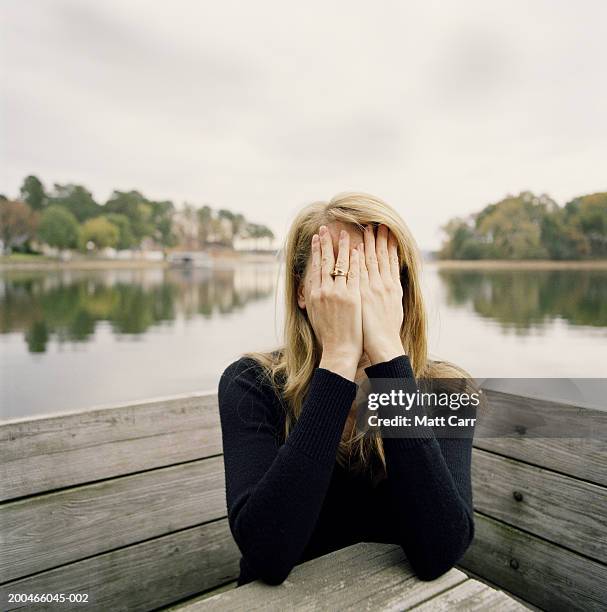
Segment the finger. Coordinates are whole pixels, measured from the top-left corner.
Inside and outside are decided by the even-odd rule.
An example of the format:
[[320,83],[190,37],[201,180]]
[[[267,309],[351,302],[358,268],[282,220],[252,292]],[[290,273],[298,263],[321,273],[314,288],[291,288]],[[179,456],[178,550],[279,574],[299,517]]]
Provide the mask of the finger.
[[396,238],[392,232],[389,232],[388,241],[388,256],[390,264],[390,272],[393,279],[395,283],[400,283],[400,264],[398,254],[398,250]]
[[321,285],[321,261],[320,240],[318,234],[314,234],[312,238],[311,250],[312,254],[311,269],[310,280],[312,289],[319,289]]
[[369,280],[368,275],[368,271],[366,266],[365,257],[365,252],[364,243],[362,242],[358,244],[358,248],[359,258],[358,256],[360,277],[359,282],[361,286],[368,284]]
[[388,229],[386,225],[382,224],[378,227],[377,233],[376,246],[376,252],[378,263],[379,272],[383,279],[391,280],[390,264],[388,256],[387,239],[388,241]]
[[[347,273],[350,267],[349,254],[350,250],[349,245],[349,235],[345,230],[341,230],[338,245],[338,253],[335,267]],[[346,286],[346,276],[337,276],[333,279],[337,286],[344,287]]]
[[375,240],[373,228],[370,224],[365,227],[364,235],[364,239],[365,261],[368,274],[369,280],[373,280],[375,278],[379,278],[379,272],[375,244]]
[[347,287],[353,291],[359,291],[360,273],[360,263],[359,250],[355,248],[352,248],[350,254],[350,265],[347,280]]
[[333,285],[333,280],[330,274],[334,268],[334,256],[332,240],[328,230],[325,225],[321,226],[319,231],[321,251],[321,284]]

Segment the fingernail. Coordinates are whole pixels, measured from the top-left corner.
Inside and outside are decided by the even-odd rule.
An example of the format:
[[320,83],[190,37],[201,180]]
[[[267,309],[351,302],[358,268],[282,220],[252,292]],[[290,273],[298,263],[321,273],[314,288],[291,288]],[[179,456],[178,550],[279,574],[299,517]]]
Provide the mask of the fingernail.
[[345,239],[346,237],[346,232],[345,230],[341,230],[340,233],[340,239]]
[[317,243],[319,239],[319,238],[318,234],[314,234],[312,238],[312,242],[315,243]]
[[319,229],[319,233],[322,235],[326,230],[327,229],[325,225],[321,225]]

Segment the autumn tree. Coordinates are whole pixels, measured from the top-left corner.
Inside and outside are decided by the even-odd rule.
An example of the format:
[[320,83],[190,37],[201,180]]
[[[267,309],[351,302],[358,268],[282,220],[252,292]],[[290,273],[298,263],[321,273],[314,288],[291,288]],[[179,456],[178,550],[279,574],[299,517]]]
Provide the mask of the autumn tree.
[[487,206],[479,212],[465,219],[453,219],[443,227],[447,238],[440,252],[441,258],[466,259],[489,258],[504,259],[535,259],[539,258],[572,259],[607,257],[607,193],[598,193],[576,198],[561,208],[546,194],[537,196],[530,192],[523,192],[516,196],[508,196],[498,202]]
[[32,210],[30,206],[24,202],[5,199],[0,201],[0,237],[2,241],[4,251],[8,253],[16,246],[25,243],[34,237],[38,220],[38,214]]

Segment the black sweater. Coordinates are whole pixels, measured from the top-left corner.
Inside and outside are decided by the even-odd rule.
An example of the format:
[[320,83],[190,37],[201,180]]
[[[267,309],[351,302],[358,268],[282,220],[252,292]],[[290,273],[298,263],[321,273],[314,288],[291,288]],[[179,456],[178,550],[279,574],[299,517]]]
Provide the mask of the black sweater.
[[[374,487],[368,477],[352,475],[336,462],[336,453],[357,388],[355,383],[327,369],[316,368],[299,418],[284,441],[285,406],[256,361],[243,357],[226,368],[219,384],[219,406],[223,441],[228,519],[233,536],[241,552],[239,586],[259,578],[270,584],[282,583],[296,564],[361,541],[394,543],[402,547],[415,573],[423,580],[431,580],[443,574],[459,561],[472,540],[474,531],[470,471],[472,438],[436,438],[431,427],[420,428],[416,438],[383,438],[387,477]],[[373,379],[404,378],[415,384],[409,358],[404,356],[368,367],[365,372],[373,385]]]

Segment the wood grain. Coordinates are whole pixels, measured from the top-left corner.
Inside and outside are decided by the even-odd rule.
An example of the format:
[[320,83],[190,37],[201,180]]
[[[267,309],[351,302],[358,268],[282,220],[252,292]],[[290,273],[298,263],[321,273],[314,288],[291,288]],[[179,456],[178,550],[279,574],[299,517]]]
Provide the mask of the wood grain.
[[529,610],[524,606],[504,593],[475,580],[470,579],[413,608],[417,612],[451,612],[455,610],[464,610],[468,612],[485,612],[493,610],[499,610],[499,612],[517,612]]
[[475,436],[479,438],[488,437],[511,437],[516,439],[522,436],[548,438],[572,437],[607,440],[607,412],[599,410],[530,397],[526,397],[488,389],[484,391],[488,404],[487,411],[479,411]]
[[474,443],[475,447],[562,473],[600,485],[607,486],[607,441],[595,439],[557,438],[530,438],[520,437],[519,439],[505,438],[475,438]]
[[185,397],[7,423],[0,425],[0,455],[3,459],[0,468],[0,501],[51,490],[211,456],[222,452],[216,393],[208,393]]
[[607,488],[602,487],[489,453],[478,449],[473,449],[472,474],[475,509],[482,513],[603,562],[607,564]]
[[481,576],[502,588],[543,609],[556,612],[583,611],[604,611],[607,598],[607,567],[599,563],[480,514],[475,515],[476,532],[474,542],[459,565]]
[[243,611],[260,610],[388,610],[407,609],[465,580],[465,574],[454,569],[433,582],[423,582],[415,577],[400,548],[392,545],[382,544],[360,543],[303,564],[295,568],[283,584],[272,587],[261,582],[255,582],[179,608],[180,612],[191,612],[217,610]]
[[4,504],[0,508],[0,521],[3,537],[3,553],[0,559],[0,583],[146,539],[220,518],[226,515],[224,474],[222,456],[208,459],[114,479]]
[[[95,598],[94,610],[143,610],[165,606],[235,579],[239,554],[227,527],[221,437],[216,393],[209,393],[0,424],[0,502],[0,521],[4,538],[0,569],[4,592],[90,592]],[[607,437],[602,434],[606,415],[562,404],[486,391],[491,406],[479,424],[474,444],[473,474],[477,535],[461,566],[541,607],[552,610],[598,610],[607,599],[607,547],[606,536]],[[278,588],[256,583],[179,607],[209,609],[228,604],[235,609],[285,609],[300,604],[317,609],[402,609],[421,604],[475,606],[503,600],[499,593],[486,591],[456,569],[433,583],[422,583],[413,576],[398,546],[361,544],[295,568],[285,583]],[[593,434],[581,439],[536,436],[580,430],[580,413]],[[508,436],[487,437],[494,430]],[[522,494],[522,502],[515,501],[514,490]]]
[[0,586],[0,609],[55,610],[59,609],[56,604],[50,605],[14,604],[10,608],[7,603],[7,593],[89,593],[90,606],[80,608],[75,605],[67,609],[83,609],[104,612],[139,612],[166,606],[216,586],[233,580],[237,577],[239,553],[229,530],[227,520],[223,519],[83,560]]

